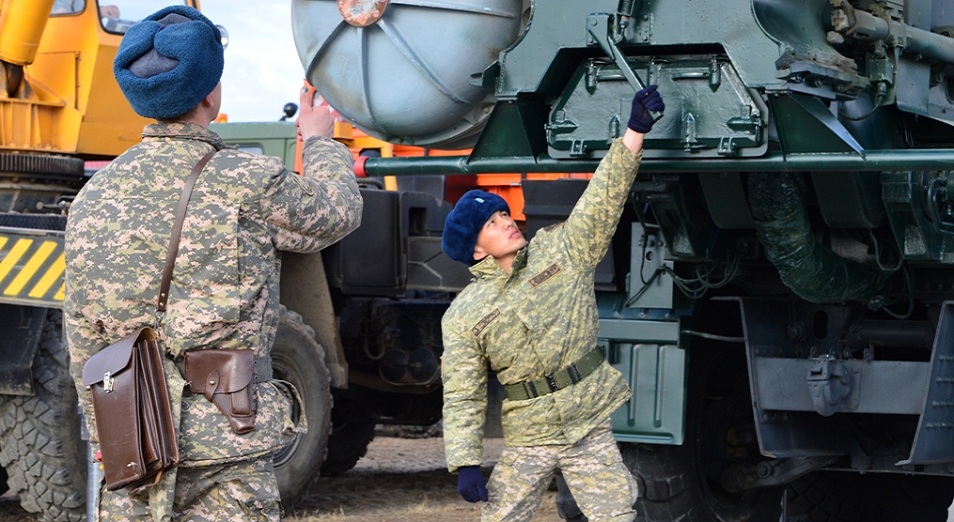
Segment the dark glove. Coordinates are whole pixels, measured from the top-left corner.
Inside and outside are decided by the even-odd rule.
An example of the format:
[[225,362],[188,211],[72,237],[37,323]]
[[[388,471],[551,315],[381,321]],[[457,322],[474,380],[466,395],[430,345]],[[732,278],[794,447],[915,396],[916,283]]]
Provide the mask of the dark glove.
[[463,466],[458,469],[458,492],[463,499],[469,502],[488,501],[488,493],[486,487],[486,479],[478,466]]
[[631,114],[627,125],[628,128],[640,133],[645,133],[649,132],[655,122],[651,112],[662,112],[665,108],[661,95],[657,91],[657,85],[651,85],[635,93],[632,103]]

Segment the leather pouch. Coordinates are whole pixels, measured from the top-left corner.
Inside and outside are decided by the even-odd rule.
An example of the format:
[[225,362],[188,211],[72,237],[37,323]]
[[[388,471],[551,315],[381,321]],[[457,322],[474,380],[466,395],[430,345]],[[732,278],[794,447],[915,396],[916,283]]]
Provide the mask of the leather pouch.
[[156,484],[161,479],[162,473],[178,464],[179,455],[167,384],[162,364],[162,351],[158,344],[158,336],[152,328],[144,327],[93,355],[84,366],[82,381],[91,390],[95,420],[102,455],[106,489],[113,490],[124,488],[135,489]]
[[255,357],[251,350],[214,350],[204,350],[188,351],[184,354],[185,368],[185,377],[193,393],[203,395],[225,415],[233,431],[238,434],[244,434],[254,430],[256,407],[253,383]]

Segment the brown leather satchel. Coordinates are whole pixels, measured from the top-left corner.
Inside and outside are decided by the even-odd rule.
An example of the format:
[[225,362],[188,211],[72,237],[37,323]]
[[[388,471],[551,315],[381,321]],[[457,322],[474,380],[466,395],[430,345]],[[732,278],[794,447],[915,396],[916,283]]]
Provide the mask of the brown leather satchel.
[[[106,490],[125,488],[137,489],[157,484],[164,471],[178,465],[179,455],[171,405],[163,365],[164,350],[159,347],[157,331],[147,326],[110,345],[93,355],[84,366],[82,382],[91,389],[97,431],[102,455]],[[183,222],[192,190],[199,174],[216,151],[212,150],[196,164],[186,182],[177,208],[156,305],[159,321],[165,311]]]
[[91,388],[97,430],[101,447],[107,490],[114,490],[124,487],[133,489],[156,484],[165,470],[178,464],[179,456],[167,385],[162,365],[162,352],[159,347],[157,334],[151,327],[145,327],[98,352],[84,365],[83,384]]
[[227,419],[233,431],[238,434],[244,434],[254,430],[256,407],[253,385],[254,353],[250,350],[195,350],[184,353],[185,377],[193,393],[202,394],[220,410]]

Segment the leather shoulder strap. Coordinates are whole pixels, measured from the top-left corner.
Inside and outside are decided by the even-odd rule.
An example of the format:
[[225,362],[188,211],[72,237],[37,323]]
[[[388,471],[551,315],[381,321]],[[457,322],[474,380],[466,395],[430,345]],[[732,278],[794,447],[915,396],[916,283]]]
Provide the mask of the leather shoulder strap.
[[162,276],[159,295],[156,306],[157,313],[165,313],[168,299],[168,295],[175,262],[177,256],[180,237],[187,208],[196,180],[206,164],[218,151],[214,149],[201,158],[199,162],[195,165],[190,175],[187,179],[176,211],[175,218]]

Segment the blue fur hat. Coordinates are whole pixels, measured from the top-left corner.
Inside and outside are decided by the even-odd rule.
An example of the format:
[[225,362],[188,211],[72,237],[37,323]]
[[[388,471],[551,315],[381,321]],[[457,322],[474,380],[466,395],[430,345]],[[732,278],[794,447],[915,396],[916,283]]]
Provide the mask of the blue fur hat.
[[182,115],[197,106],[219,83],[224,67],[224,50],[220,31],[211,21],[194,8],[183,5],[173,5],[160,10],[129,28],[122,40],[113,64],[115,77],[123,93],[137,114],[148,118],[167,119]]
[[510,212],[509,204],[501,197],[481,190],[474,189],[467,192],[460,198],[457,204],[448,215],[445,222],[442,238],[442,249],[450,258],[470,266],[474,264],[473,254],[479,232],[488,219],[497,211],[503,211]]

